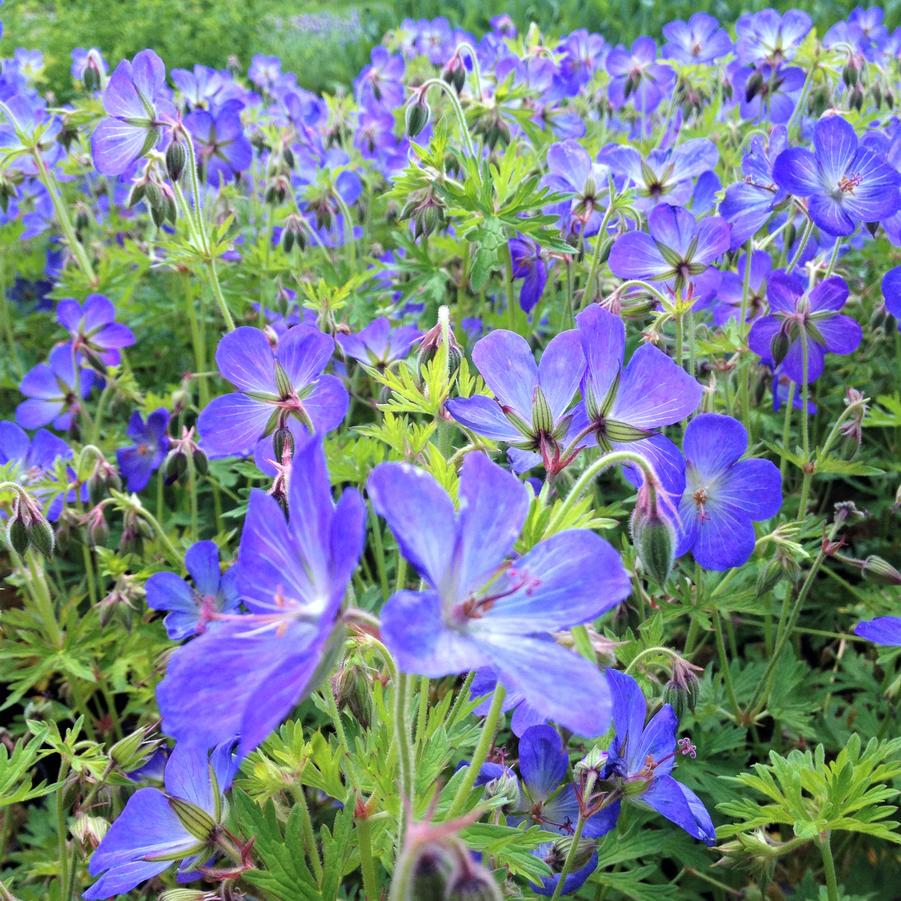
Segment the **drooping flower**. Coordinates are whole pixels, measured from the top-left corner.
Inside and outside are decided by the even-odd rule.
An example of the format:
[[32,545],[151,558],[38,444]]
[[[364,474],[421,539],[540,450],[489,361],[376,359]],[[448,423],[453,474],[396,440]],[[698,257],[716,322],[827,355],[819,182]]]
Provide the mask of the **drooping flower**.
[[[862,329],[854,319],[838,312],[844,305],[848,296],[848,288],[842,277],[832,276],[819,283],[807,294],[805,281],[780,269],[770,276],[766,289],[771,313],[760,318],[752,325],[748,340],[750,348],[766,363],[773,366],[781,362],[782,372],[798,384],[804,381],[804,341],[807,346],[807,382],[813,382],[823,373],[826,352],[848,355],[856,349],[862,338]],[[784,358],[775,360],[773,351]]]
[[781,153],[774,163],[773,176],[776,183],[790,193],[807,199],[808,211],[814,223],[830,235],[842,236],[851,234],[860,223],[874,222],[890,216],[898,211],[901,200],[898,189],[901,184],[901,174],[875,153],[858,144],[858,137],[852,125],[837,115],[819,120],[814,129],[814,152],[800,147],[789,148]]
[[727,32],[720,25],[717,19],[703,12],[692,14],[687,22],[678,20],[665,24],[661,30],[667,41],[662,50],[663,56],[686,64],[709,63],[729,53],[732,48],[732,43]]
[[101,899],[124,896],[139,884],[160,874],[178,860],[179,878],[191,878],[197,867],[206,864],[217,852],[218,833],[227,818],[225,794],[237,769],[237,761],[232,752],[233,742],[219,745],[210,755],[205,749],[178,744],[169,757],[165,770],[165,791],[144,787],[132,795],[90,859],[89,874],[100,877],[84,894],[84,899]]
[[74,299],[62,299],[57,306],[57,320],[69,333],[74,350],[83,354],[96,365],[119,365],[121,358],[120,349],[135,344],[134,333],[126,326],[115,321],[116,311],[111,301],[103,295],[90,294],[81,305]]
[[175,651],[157,693],[165,731],[178,740],[211,747],[231,736],[239,736],[241,758],[258,745],[325,675],[332,655],[344,636],[337,614],[363,547],[365,510],[358,492],[347,489],[336,505],[332,498],[324,452],[318,436],[310,436],[295,449],[288,489],[289,521],[276,500],[259,489],[252,491],[238,553],[237,588],[247,614],[234,615],[214,613],[223,622]]
[[82,399],[87,398],[99,377],[92,370],[81,368],[77,352],[69,344],[54,346],[47,362],[36,365],[22,379],[20,390],[28,398],[17,406],[16,421],[22,428],[33,429],[52,423],[54,428],[60,431],[68,430],[77,416]]
[[243,107],[242,101],[234,100],[223,105],[215,114],[206,110],[196,110],[185,117],[184,123],[192,137],[197,151],[198,164],[202,167],[209,182],[215,186],[232,181],[241,173],[249,168],[253,159],[253,148],[244,133],[240,112]]
[[649,113],[656,109],[663,98],[674,88],[676,79],[675,72],[670,66],[657,62],[657,48],[654,39],[642,35],[634,41],[629,51],[620,45],[609,52],[604,63],[611,80],[608,89],[608,98],[614,108],[619,109],[631,99],[639,112]]
[[236,611],[240,602],[236,581],[236,571],[233,567],[225,573],[220,572],[218,547],[211,541],[200,541],[191,546],[185,554],[185,566],[193,581],[193,585],[173,572],[159,572],[148,578],[145,588],[147,604],[150,609],[169,611],[164,621],[168,637],[173,640],[181,640],[195,634],[202,634],[207,628],[220,626],[222,621],[216,618],[216,614],[230,614]]
[[561,458],[562,444],[567,434],[571,419],[570,408],[584,370],[584,359],[578,332],[571,330],[560,333],[550,340],[537,366],[527,341],[518,334],[505,330],[495,330],[477,342],[472,351],[473,360],[486,383],[495,395],[494,399],[479,395],[448,400],[446,409],[459,423],[488,438],[506,443],[522,454],[514,454],[517,469],[521,471],[543,462],[549,472],[557,472],[571,461]]
[[542,296],[548,279],[548,265],[537,242],[529,238],[519,237],[510,239],[509,244],[513,267],[513,279],[522,279],[519,298],[520,307],[528,314],[532,311]]
[[148,415],[145,421],[140,412],[136,411],[132,414],[125,433],[134,441],[134,445],[118,449],[116,453],[119,468],[129,491],[139,492],[147,486],[154,472],[158,470],[164,459],[169,447],[169,438],[167,432],[169,421],[169,412],[164,408],[159,408]]
[[780,470],[769,460],[755,458],[741,459],[747,450],[748,436],[742,423],[726,415],[704,413],[692,420],[686,429],[683,441],[683,452],[686,463],[686,487],[679,507],[680,533],[677,555],[690,551],[696,562],[706,569],[723,570],[743,565],[754,551],[756,537],[753,522],[771,518],[779,511],[782,500]]
[[857,624],[854,628],[855,634],[877,644],[901,647],[901,617],[895,616],[883,616]]
[[626,801],[655,811],[707,845],[713,845],[716,840],[715,829],[705,806],[695,793],[673,777],[672,772],[678,755],[695,755],[695,749],[686,739],[676,740],[678,720],[671,706],[665,703],[646,724],[647,705],[641,689],[633,678],[613,669],[608,669],[605,674],[613,700],[614,739],[608,753],[604,776],[620,789]]
[[697,222],[693,215],[683,208],[661,203],[650,212],[648,219],[649,234],[641,231],[626,232],[616,240],[610,252],[609,265],[614,274],[623,279],[649,279],[671,283],[678,292],[691,282],[730,248],[730,228],[726,221],[718,216],[706,217]]
[[[518,767],[521,781],[515,802],[504,807],[508,825],[538,826],[541,830],[564,836],[573,836],[580,813],[580,807],[574,783],[568,754],[557,730],[545,725],[536,725],[525,730],[520,737],[518,749]],[[541,884],[530,888],[539,895],[546,896],[554,894],[566,854],[561,852],[561,846],[548,841],[531,851],[551,865],[552,875],[541,877]],[[581,839],[588,841],[600,838],[614,828],[620,812],[620,801],[613,801],[610,805],[586,817]],[[570,872],[560,894],[570,894],[581,887],[597,866],[597,852],[588,854],[588,860]],[[513,771],[490,763],[482,766],[478,783],[505,776],[515,780]]]
[[[649,344],[640,345],[626,365],[624,362],[626,340],[624,324],[620,318],[594,304],[578,314],[577,323],[587,364],[582,382],[583,401],[574,418],[573,429],[590,430],[586,439],[597,443],[604,451],[629,450],[646,457],[653,467],[665,490],[675,499],[681,495],[684,484],[684,462],[678,448],[659,430],[686,417],[696,409],[702,396],[701,386],[661,350]],[[627,476],[636,487],[642,483],[642,475],[630,464],[625,470]]]
[[300,325],[288,330],[273,347],[263,330],[242,326],[222,338],[215,354],[221,375],[239,390],[213,400],[199,415],[198,428],[203,438],[203,447],[210,455],[249,454],[258,444],[269,441],[264,453],[269,454],[273,431],[288,428],[292,420],[309,431],[328,432],[343,420],[348,404],[347,391],[337,377],[322,374],[334,351],[334,340],[313,327]]
[[355,334],[338,333],[337,340],[345,355],[369,366],[383,368],[392,362],[406,358],[413,344],[421,337],[422,332],[414,326],[400,326],[392,329],[390,320],[385,317],[379,317]]
[[94,165],[101,174],[113,176],[126,173],[138,159],[142,157],[159,142],[165,123],[175,120],[176,112],[168,97],[168,90],[165,85],[165,66],[156,53],[149,49],[138,52],[132,61],[120,60],[103,93],[103,103],[107,116],[100,121],[92,136],[91,142]]
[[408,465],[390,462],[375,467],[367,485],[375,510],[386,519],[404,555],[428,585],[424,591],[399,591],[390,598],[382,613],[382,636],[402,670],[435,678],[490,666],[506,689],[521,694],[538,713],[582,735],[600,735],[609,725],[609,709],[604,681],[596,667],[555,642],[551,633],[594,619],[629,595],[629,581],[618,555],[606,541],[588,530],[568,530],[549,537],[520,558],[512,554],[529,507],[525,486],[479,452],[466,456],[460,480],[460,509],[457,513],[449,496],[429,474]]

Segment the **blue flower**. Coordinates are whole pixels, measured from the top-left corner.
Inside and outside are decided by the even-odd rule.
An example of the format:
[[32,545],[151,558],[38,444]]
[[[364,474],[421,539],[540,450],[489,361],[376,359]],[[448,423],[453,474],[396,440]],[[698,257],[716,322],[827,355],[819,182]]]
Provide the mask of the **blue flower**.
[[209,755],[205,750],[180,744],[173,750],[165,769],[165,792],[152,788],[142,788],[129,798],[124,810],[112,825],[91,858],[88,869],[91,875],[100,877],[84,894],[84,899],[104,899],[125,894],[142,882],[160,874],[178,860],[179,879],[190,878],[195,868],[206,863],[215,852],[216,833],[225,821],[227,810],[224,798],[237,768],[237,762],[232,752],[232,741],[219,746]]
[[289,329],[274,347],[263,331],[250,327],[239,327],[222,338],[216,352],[216,361],[223,376],[239,390],[215,399],[202,411],[198,419],[203,448],[212,456],[249,453],[259,444],[265,444],[267,454],[271,453],[273,432],[295,421],[305,429],[323,432],[333,429],[343,420],[348,404],[348,393],[338,378],[322,374],[334,351],[334,340],[313,327],[300,325]]
[[35,366],[23,377],[20,388],[27,399],[18,405],[16,412],[16,422],[25,429],[37,428],[52,423],[57,430],[65,431],[75,426],[81,406],[81,400],[89,395],[93,387],[100,379],[93,371],[81,368],[79,354],[70,344],[56,346],[50,353],[48,361]]
[[385,367],[390,363],[406,357],[414,343],[422,336],[422,332],[414,326],[400,326],[392,329],[389,319],[385,317],[379,317],[355,334],[337,334],[337,340],[341,348],[347,356],[373,367]]
[[211,747],[234,735],[240,738],[239,752],[242,757],[258,745],[325,675],[331,652],[339,647],[344,633],[337,614],[363,546],[365,511],[358,493],[348,489],[337,503],[333,503],[323,447],[314,435],[295,449],[288,489],[289,521],[276,500],[259,489],[252,491],[239,549],[237,567],[238,592],[248,614],[222,616],[224,622],[175,651],[157,693],[165,731],[179,740]]
[[716,839],[714,826],[704,804],[696,794],[673,777],[672,773],[678,754],[694,756],[695,750],[686,739],[676,742],[677,718],[671,706],[665,703],[646,724],[647,705],[640,687],[630,676],[609,668],[605,674],[613,700],[614,740],[608,752],[604,778],[611,780],[627,801],[655,811],[707,845],[713,845]]
[[90,294],[81,305],[73,299],[62,299],[57,306],[57,320],[68,331],[74,349],[84,354],[95,366],[118,365],[121,359],[120,349],[135,344],[134,333],[127,327],[115,321],[115,308],[108,298],[99,294]]
[[662,50],[664,56],[686,64],[709,63],[729,53],[732,49],[732,43],[727,32],[720,25],[717,19],[701,11],[691,16],[687,22],[678,20],[664,24],[662,32],[667,41]]
[[770,518],[778,512],[782,500],[780,471],[771,461],[754,458],[741,460],[747,449],[747,433],[743,425],[731,417],[711,413],[699,415],[689,423],[684,435],[683,450],[686,462],[686,486],[679,508],[681,534],[677,554],[690,552],[702,567],[713,570],[724,570],[744,564],[753,553],[756,539],[753,522]]
[[[624,360],[626,345],[625,325],[620,318],[596,305],[591,305],[576,318],[587,363],[582,384],[583,403],[576,409],[572,429],[587,433],[586,442],[594,442],[605,451],[630,450],[647,458],[661,481],[665,491],[675,499],[681,495],[684,485],[684,462],[678,448],[659,430],[686,417],[698,407],[702,393],[701,386],[661,350],[649,344],[640,345],[626,365]],[[643,480],[636,468],[629,463],[624,473],[633,485],[640,486]]]
[[517,471],[523,471],[543,462],[549,473],[557,473],[571,461],[560,457],[561,445],[567,433],[572,416],[570,408],[584,370],[584,358],[578,331],[571,330],[560,333],[550,341],[537,366],[527,341],[518,334],[505,330],[495,330],[476,343],[472,355],[480,374],[495,395],[494,399],[479,395],[448,400],[447,410],[455,420],[479,434],[511,445]]
[[796,146],[783,151],[774,164],[773,175],[775,182],[791,194],[808,199],[808,211],[815,224],[830,235],[843,236],[851,234],[860,223],[875,222],[890,216],[898,210],[901,200],[898,189],[901,184],[901,175],[881,157],[859,144],[855,130],[847,121],[836,115],[818,121],[814,130],[814,152]]
[[218,547],[211,541],[200,541],[190,547],[185,556],[185,566],[193,581],[193,586],[173,572],[156,573],[148,579],[145,587],[147,604],[151,609],[170,611],[164,621],[169,639],[180,640],[195,634],[202,634],[207,628],[221,625],[218,614],[230,614],[236,611],[240,602],[236,581],[236,572],[234,568],[224,574],[220,572]]
[[[824,371],[826,352],[845,355],[855,352],[862,338],[862,329],[854,319],[838,312],[844,305],[848,296],[848,286],[841,277],[833,276],[819,283],[808,293],[805,281],[780,269],[769,277],[767,292],[771,313],[754,321],[748,337],[749,347],[769,365],[781,364],[782,372],[798,384],[804,381],[803,341],[807,343],[807,382],[814,382]],[[782,360],[774,357],[774,342],[778,340],[786,343]]]
[[241,173],[249,168],[253,159],[253,148],[244,133],[240,115],[243,104],[240,100],[231,100],[214,113],[204,110],[196,110],[185,117],[184,123],[192,137],[196,148],[197,160],[210,183],[216,185],[232,181]]
[[617,553],[606,541],[588,530],[568,530],[549,537],[518,558],[512,553],[530,505],[524,485],[479,452],[465,458],[460,481],[460,509],[457,513],[449,496],[429,474],[408,465],[388,462],[374,468],[367,486],[375,510],[386,519],[405,557],[413,564],[428,587],[421,591],[399,591],[390,598],[382,613],[382,636],[402,670],[435,678],[490,666],[506,689],[520,693],[539,714],[582,735],[601,735],[609,723],[608,694],[599,671],[582,657],[557,645],[551,633],[595,619],[630,594],[629,580]]
[[159,56],[151,50],[143,50],[137,54],[132,61],[122,60],[115,69],[103,93],[103,103],[107,116],[100,121],[92,136],[91,142],[94,165],[100,173],[106,175],[120,175],[129,171],[135,162],[143,156],[159,142],[164,124],[173,120],[177,113],[168,98],[168,90],[165,85],[165,67]]
[[855,634],[875,643],[884,645],[901,647],[901,617],[895,616],[884,616],[857,624],[854,629]]
[[136,443],[116,451],[117,460],[121,473],[126,481],[128,491],[139,492],[145,488],[154,472],[158,470],[164,459],[169,448],[169,438],[167,432],[169,420],[169,412],[162,407],[149,414],[146,423],[139,411],[133,412],[125,433]]

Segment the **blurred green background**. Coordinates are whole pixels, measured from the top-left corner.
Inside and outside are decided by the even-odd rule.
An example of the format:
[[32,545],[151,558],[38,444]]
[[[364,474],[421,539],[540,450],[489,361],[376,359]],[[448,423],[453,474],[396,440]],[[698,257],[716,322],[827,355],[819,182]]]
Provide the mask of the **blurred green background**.
[[[490,16],[507,11],[522,30],[533,20],[546,30],[558,34],[582,27],[602,33],[610,42],[627,42],[644,33],[659,37],[661,26],[673,18],[686,18],[700,8],[696,0],[520,0],[401,0],[389,3],[332,2],[315,3],[284,0],[16,0],[8,0],[0,9],[4,30],[0,55],[7,56],[18,46],[43,50],[47,62],[46,85],[63,99],[70,89],[69,52],[74,46],[99,47],[111,64],[146,47],[154,48],[170,67],[188,67],[196,63],[222,67],[232,56],[244,67],[256,52],[281,56],[285,69],[296,72],[301,84],[312,89],[329,89],[349,82],[368,58],[370,47],[405,17],[430,18],[441,15],[476,34],[483,32]],[[778,8],[806,8],[823,30],[859,4],[852,0],[798,0],[792,3],[775,3]],[[728,25],[742,12],[761,8],[766,4],[715,0],[705,8]],[[901,2],[893,0],[887,6],[887,25],[901,25]]]

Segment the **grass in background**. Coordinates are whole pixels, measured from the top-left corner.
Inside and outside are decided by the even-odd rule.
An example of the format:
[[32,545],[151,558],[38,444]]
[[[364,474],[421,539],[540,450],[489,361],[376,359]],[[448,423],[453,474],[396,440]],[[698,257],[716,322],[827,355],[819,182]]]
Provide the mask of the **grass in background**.
[[[223,68],[231,59],[245,69],[254,53],[279,55],[286,70],[296,72],[300,84],[312,90],[331,90],[351,82],[386,29],[397,27],[402,19],[443,17],[477,35],[485,30],[491,16],[507,11],[522,30],[533,20],[546,32],[558,34],[581,28],[602,33],[610,42],[629,42],[642,33],[659,37],[662,25],[675,18],[686,18],[699,9],[696,0],[670,0],[666,4],[647,0],[494,0],[407,0],[367,3],[339,0],[327,4],[278,0],[9,0],[0,10],[5,32],[0,42],[0,55],[8,57],[16,46],[42,49],[47,65],[45,84],[64,100],[70,89],[70,51],[75,47],[98,47],[112,64],[148,46],[158,51],[169,68],[203,64]],[[854,0],[798,0],[772,4],[778,8],[806,8],[818,24],[832,23],[860,4]],[[729,23],[744,10],[762,8],[767,4],[714,0],[704,10]],[[886,3],[886,23],[890,28],[901,24],[901,4]]]

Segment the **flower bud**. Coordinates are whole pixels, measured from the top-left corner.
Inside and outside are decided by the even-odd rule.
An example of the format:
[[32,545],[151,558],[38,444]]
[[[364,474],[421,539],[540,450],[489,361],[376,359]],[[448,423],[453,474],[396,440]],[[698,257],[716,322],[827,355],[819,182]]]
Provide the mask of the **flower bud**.
[[444,897],[449,901],[502,901],[502,895],[499,887],[487,870],[480,866],[474,864],[451,880]]
[[460,94],[465,84],[466,74],[465,66],[461,58],[456,53],[446,65],[442,71],[441,76],[444,81],[453,87],[457,94]]
[[770,350],[771,356],[776,366],[780,365],[787,355],[790,348],[790,340],[785,328],[780,328],[773,337]]
[[880,557],[872,555],[866,558],[863,562],[862,571],[864,578],[869,581],[879,584],[896,586],[901,585],[901,573],[887,561]]
[[441,306],[438,313],[438,322],[421,338],[418,359],[418,368],[421,379],[424,375],[425,368],[436,356],[442,344],[446,347],[447,357],[447,375],[449,379],[459,368],[463,358],[462,350],[457,342],[451,327],[449,309],[445,306]]
[[7,541],[11,548],[20,556],[24,555],[29,545],[29,539],[28,530],[23,520],[17,505],[17,508],[10,519],[7,528]]
[[431,117],[431,111],[424,92],[417,92],[407,104],[405,111],[405,126],[407,137],[414,138],[428,125]]
[[[582,838],[577,843],[574,861],[569,872],[577,871],[588,864],[596,850],[596,841]],[[573,844],[573,836],[562,836],[553,842],[548,857],[556,861],[565,861]],[[548,861],[553,869],[560,870],[563,866],[556,867]]]
[[785,574],[784,569],[778,560],[774,559],[768,562],[766,566],[762,567],[759,572],[756,585],[756,597],[760,598],[767,594],[775,587]]
[[409,893],[398,901],[420,901],[420,899],[446,899],[450,879],[456,867],[459,853],[449,847],[435,843],[418,850],[418,857],[415,862],[409,886]]
[[170,179],[173,183],[177,183],[181,177],[187,162],[187,157],[188,153],[184,144],[181,140],[173,140],[169,145],[166,151],[165,158],[167,173]]
[[182,478],[187,470],[187,456],[178,448],[170,451],[166,457],[163,466],[163,470],[164,480],[166,485],[171,485]]
[[143,726],[116,742],[110,749],[109,756],[119,768],[126,772],[130,772],[143,766],[161,744],[161,739],[148,739],[152,727]]
[[109,822],[101,817],[80,814],[75,819],[70,828],[73,835],[80,844],[89,848],[96,849],[109,829]]
[[28,529],[28,535],[29,543],[39,551],[45,558],[49,559],[52,557],[55,545],[55,538],[53,530],[48,521],[47,521],[42,514],[38,517],[33,518]]
[[369,727],[372,720],[372,705],[370,681],[360,665],[350,664],[342,667],[331,680],[337,705],[341,709],[347,709],[353,717],[364,729]]
[[638,498],[630,523],[633,545],[644,570],[661,588],[665,585],[674,564],[677,541],[676,530],[669,518],[661,513],[656,490],[645,481],[639,490]]
[[761,72],[755,71],[747,80],[745,88],[745,102],[750,103],[760,92],[764,86],[764,78]]
[[209,468],[208,459],[205,452],[199,447],[195,446],[192,451],[192,459],[195,471],[199,476],[204,477],[208,474]]

